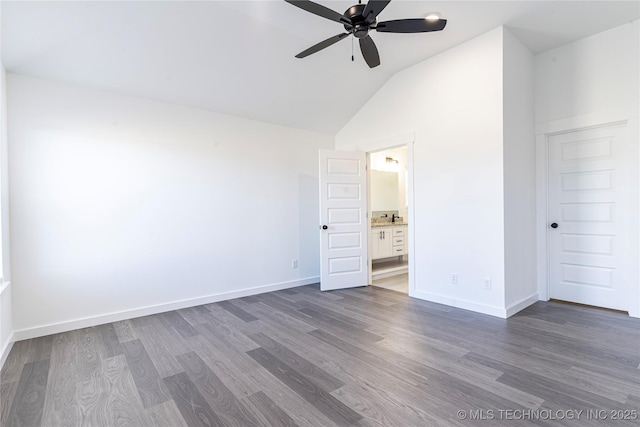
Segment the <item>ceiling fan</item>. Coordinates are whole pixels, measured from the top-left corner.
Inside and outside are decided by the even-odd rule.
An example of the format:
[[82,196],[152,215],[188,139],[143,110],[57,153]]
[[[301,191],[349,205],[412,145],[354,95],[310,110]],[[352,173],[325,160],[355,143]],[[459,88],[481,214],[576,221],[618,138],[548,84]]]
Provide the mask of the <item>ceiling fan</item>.
[[391,33],[417,33],[443,30],[446,25],[447,21],[438,17],[429,18],[404,19],[378,22],[377,17],[392,0],[370,0],[366,5],[360,4],[352,6],[342,14],[326,7],[308,0],[285,0],[285,1],[306,11],[338,23],[342,24],[347,32],[331,37],[299,53],[295,58],[303,58],[330,46],[350,35],[354,36],[358,39],[361,51],[366,62],[371,69],[380,65],[379,53],[373,40],[368,33],[372,30]]

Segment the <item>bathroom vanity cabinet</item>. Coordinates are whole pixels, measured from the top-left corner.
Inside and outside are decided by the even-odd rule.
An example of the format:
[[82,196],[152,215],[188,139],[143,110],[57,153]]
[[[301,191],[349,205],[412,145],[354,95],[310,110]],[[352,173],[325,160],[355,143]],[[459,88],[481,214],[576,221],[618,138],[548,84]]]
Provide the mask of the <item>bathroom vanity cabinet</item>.
[[402,225],[398,226],[394,226],[372,227],[369,240],[370,248],[370,255],[372,260],[407,255],[407,250],[406,239],[407,229],[407,225]]

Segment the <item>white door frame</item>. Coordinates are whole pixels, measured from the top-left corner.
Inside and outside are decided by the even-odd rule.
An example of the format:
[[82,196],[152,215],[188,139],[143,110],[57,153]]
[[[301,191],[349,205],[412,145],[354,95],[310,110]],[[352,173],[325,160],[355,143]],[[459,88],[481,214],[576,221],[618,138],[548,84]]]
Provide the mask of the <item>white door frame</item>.
[[[628,283],[637,284],[639,275],[638,268],[633,268],[640,260],[638,248],[640,240],[640,221],[638,221],[638,211],[639,193],[636,186],[640,183],[637,172],[640,161],[638,154],[638,119],[632,114],[621,112],[607,112],[574,117],[538,124],[535,129],[536,137],[536,191],[537,207],[536,216],[537,272],[538,293],[540,300],[549,300],[550,290],[549,270],[548,207],[549,137],[555,134],[617,124],[627,124],[629,135],[628,139],[631,177],[630,181],[630,214],[632,220],[630,226],[631,237],[628,264],[630,268],[629,272]],[[640,317],[640,286],[636,285],[636,289],[630,288],[628,312],[631,317]]]
[[[408,294],[411,298],[415,296],[415,222],[415,206],[414,199],[415,193],[414,188],[414,154],[415,130],[400,134],[381,138],[371,143],[371,147],[367,152],[367,163],[368,167],[367,180],[368,204],[367,208],[369,217],[371,212],[370,205],[370,176],[369,155],[372,153],[402,146],[407,146],[407,191],[408,201],[407,214],[408,228],[407,232],[408,264]],[[372,281],[372,264],[371,255],[369,252],[368,270],[369,268],[369,285]],[[367,218],[371,221],[370,217]]]

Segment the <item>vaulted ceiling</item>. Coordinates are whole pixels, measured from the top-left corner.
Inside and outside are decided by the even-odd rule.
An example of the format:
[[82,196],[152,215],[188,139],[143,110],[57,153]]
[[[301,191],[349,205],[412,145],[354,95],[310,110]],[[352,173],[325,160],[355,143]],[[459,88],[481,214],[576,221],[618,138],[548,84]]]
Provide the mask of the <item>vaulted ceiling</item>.
[[[381,66],[368,69],[354,42],[355,62],[351,61],[352,44],[351,37],[305,59],[293,58],[297,53],[344,30],[339,24],[307,13],[281,0],[245,1],[81,1],[43,2],[2,0],[1,5],[2,60],[7,71],[179,104],[292,127],[335,134],[393,74],[501,25],[507,26],[533,53],[541,52],[637,19],[640,15],[640,3],[636,1],[448,1],[433,2],[393,0],[379,16],[379,20],[425,17],[429,12],[439,12],[449,23],[443,32],[418,34],[372,33],[381,56]],[[317,2],[341,13],[357,1],[318,1]]]

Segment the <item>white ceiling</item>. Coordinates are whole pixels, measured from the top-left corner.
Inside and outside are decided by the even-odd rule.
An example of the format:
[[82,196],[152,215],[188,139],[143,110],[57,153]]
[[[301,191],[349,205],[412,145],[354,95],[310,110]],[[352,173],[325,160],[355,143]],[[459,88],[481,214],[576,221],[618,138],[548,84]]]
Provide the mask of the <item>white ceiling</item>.
[[[339,24],[310,14],[280,0],[244,1],[113,1],[15,2],[3,0],[1,4],[2,30],[2,61],[8,71],[175,103],[287,126],[335,134],[394,73],[501,25],[507,26],[532,52],[537,53],[568,43],[636,19],[640,16],[639,1],[456,1],[437,2],[393,0],[379,16],[379,20],[423,17],[429,12],[436,11],[449,21],[443,32],[420,34],[373,33],[383,64],[375,69],[367,68],[355,42],[355,63],[351,62],[351,42],[350,37],[306,59],[295,59],[294,55],[320,41],[343,31]],[[357,1],[318,1],[341,13]]]

